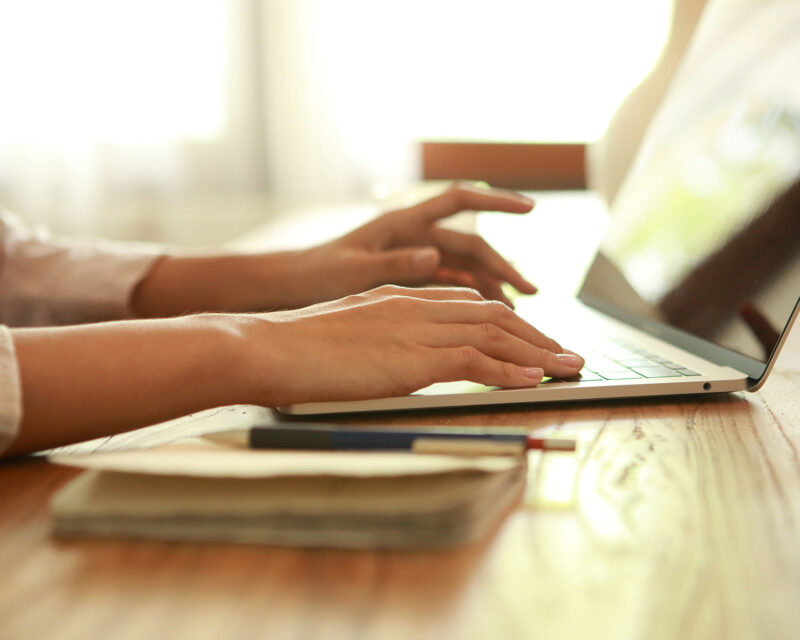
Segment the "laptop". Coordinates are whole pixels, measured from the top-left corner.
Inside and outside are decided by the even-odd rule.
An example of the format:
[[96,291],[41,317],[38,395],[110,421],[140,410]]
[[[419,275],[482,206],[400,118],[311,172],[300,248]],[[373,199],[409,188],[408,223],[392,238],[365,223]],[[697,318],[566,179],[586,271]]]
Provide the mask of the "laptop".
[[[646,133],[635,160],[611,207],[601,238],[591,244],[576,296],[566,300],[545,294],[517,300],[517,312],[560,343],[587,358],[580,376],[569,380],[546,379],[535,387],[519,389],[488,387],[465,381],[436,384],[406,396],[353,401],[314,402],[281,407],[282,412],[295,415],[330,414],[716,393],[758,389],[764,383],[800,309],[800,88],[797,78],[800,59],[800,4],[791,2],[745,3],[723,1],[709,4],[686,56]],[[545,219],[538,206],[523,223],[531,247],[540,247],[537,236]],[[522,266],[525,255],[509,256]],[[566,212],[564,233],[572,234]],[[538,274],[522,269],[536,283]]]

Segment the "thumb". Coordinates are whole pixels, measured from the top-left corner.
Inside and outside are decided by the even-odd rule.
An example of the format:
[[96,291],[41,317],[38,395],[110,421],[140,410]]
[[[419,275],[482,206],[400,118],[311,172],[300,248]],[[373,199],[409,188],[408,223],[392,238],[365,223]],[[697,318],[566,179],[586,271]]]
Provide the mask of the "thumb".
[[438,268],[441,260],[439,250],[434,247],[413,247],[384,251],[377,254],[373,267],[374,271],[373,275],[384,283],[405,284],[415,284],[429,280],[434,274]]

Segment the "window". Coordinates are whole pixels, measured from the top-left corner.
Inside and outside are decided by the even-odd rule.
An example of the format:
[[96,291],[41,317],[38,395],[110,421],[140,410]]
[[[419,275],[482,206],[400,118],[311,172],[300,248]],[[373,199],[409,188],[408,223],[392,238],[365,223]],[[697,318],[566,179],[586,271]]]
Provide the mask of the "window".
[[0,6],[0,72],[5,96],[0,124],[0,139],[46,141],[161,142],[190,137],[209,137],[218,135],[224,123],[225,0],[138,0],[134,2],[25,0]]

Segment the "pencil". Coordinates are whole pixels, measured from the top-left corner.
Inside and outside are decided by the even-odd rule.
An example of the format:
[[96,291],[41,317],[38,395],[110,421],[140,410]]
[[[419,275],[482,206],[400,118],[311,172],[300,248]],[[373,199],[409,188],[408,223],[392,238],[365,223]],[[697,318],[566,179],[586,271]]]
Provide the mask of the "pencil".
[[573,451],[577,448],[574,440],[563,438],[540,438],[530,436],[526,428],[500,428],[494,429],[438,427],[405,429],[353,428],[316,424],[286,424],[267,427],[254,427],[244,431],[232,431],[205,435],[207,439],[225,445],[258,449],[331,450],[363,451],[404,450],[419,453],[436,453],[460,455],[487,455],[520,454],[528,450],[559,451]]

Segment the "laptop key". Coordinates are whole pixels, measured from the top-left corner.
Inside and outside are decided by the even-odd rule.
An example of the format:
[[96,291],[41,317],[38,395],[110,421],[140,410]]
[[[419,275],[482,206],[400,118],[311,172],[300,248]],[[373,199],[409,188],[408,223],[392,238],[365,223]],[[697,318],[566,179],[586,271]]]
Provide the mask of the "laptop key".
[[603,371],[622,371],[627,369],[627,367],[607,358],[590,355],[586,360],[585,364],[585,368],[594,372]]
[[637,358],[627,358],[618,360],[618,362],[628,368],[635,369],[642,367],[649,367],[662,366],[660,363],[641,357]]
[[679,377],[682,375],[675,370],[660,366],[651,366],[649,367],[638,367],[634,368],[635,372],[639,373],[642,377],[649,378]]
[[595,372],[599,375],[604,379],[609,380],[639,379],[643,377],[643,376],[632,370],[628,370],[624,371],[603,371]]
[[678,368],[674,370],[676,370],[678,374],[679,373],[684,376],[700,376],[701,374],[697,372],[684,368]]

